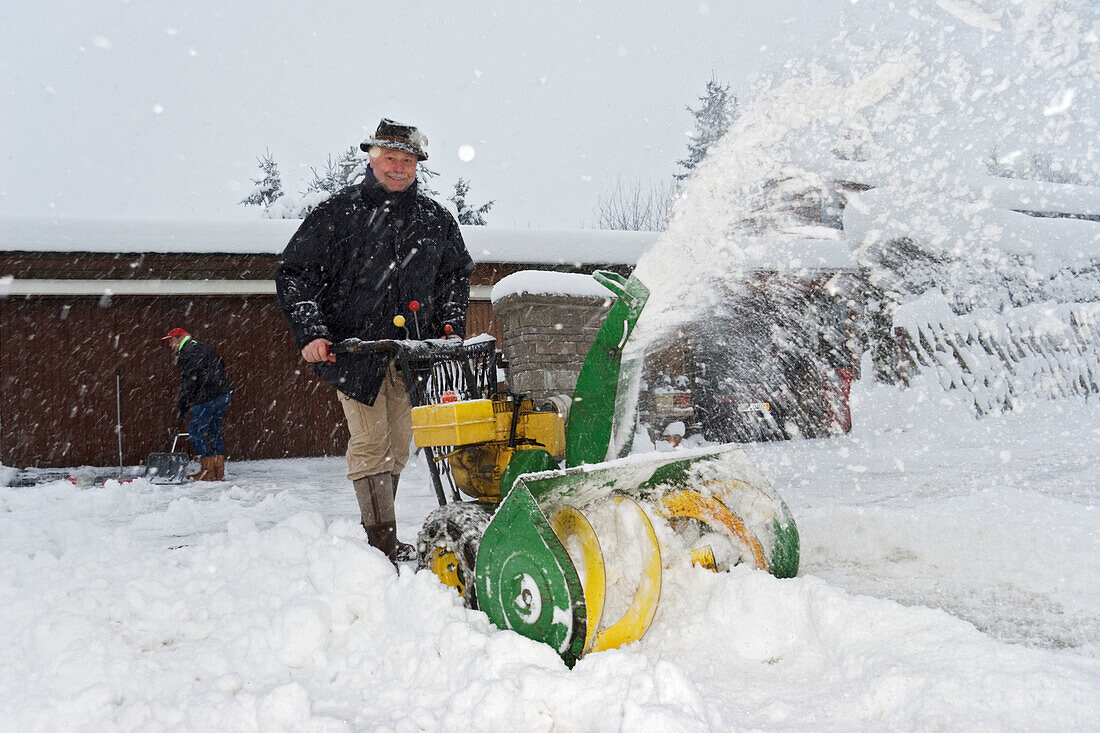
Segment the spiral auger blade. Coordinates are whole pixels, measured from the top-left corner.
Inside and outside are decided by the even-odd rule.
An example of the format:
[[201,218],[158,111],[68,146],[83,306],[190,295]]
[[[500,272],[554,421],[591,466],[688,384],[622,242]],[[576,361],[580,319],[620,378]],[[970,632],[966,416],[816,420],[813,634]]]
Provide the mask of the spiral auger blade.
[[[477,557],[476,583],[480,607],[499,628],[509,629],[554,647],[570,667],[586,652],[614,648],[642,637],[652,622],[660,600],[664,563],[653,521],[667,522],[675,529],[677,519],[703,525],[719,545],[693,548],[693,558],[701,558],[700,563],[715,570],[714,548],[724,543],[725,556],[780,577],[791,577],[797,572],[799,549],[798,531],[785,504],[737,447],[715,451],[618,460],[588,466],[520,475],[486,528]],[[607,578],[612,574],[601,546],[613,535],[622,548],[614,555],[626,557],[636,573],[627,585],[631,595],[625,612],[618,620],[606,618]],[[614,521],[595,523],[592,519],[609,507]]]

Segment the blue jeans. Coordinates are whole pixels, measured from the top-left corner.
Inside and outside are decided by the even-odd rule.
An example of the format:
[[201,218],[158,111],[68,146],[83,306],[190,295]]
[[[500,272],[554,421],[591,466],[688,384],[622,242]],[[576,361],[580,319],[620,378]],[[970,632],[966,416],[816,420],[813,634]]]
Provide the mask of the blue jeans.
[[216,398],[193,407],[188,430],[189,440],[200,456],[225,455],[225,448],[222,432],[222,425],[225,414],[231,399],[231,393],[226,393]]

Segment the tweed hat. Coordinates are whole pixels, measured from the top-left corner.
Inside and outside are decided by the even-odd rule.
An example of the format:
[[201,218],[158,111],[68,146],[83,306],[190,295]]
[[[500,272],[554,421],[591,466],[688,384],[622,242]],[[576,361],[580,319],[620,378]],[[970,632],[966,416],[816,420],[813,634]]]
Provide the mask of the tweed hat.
[[426,137],[414,126],[399,123],[384,117],[379,124],[373,136],[362,142],[360,147],[364,151],[369,152],[370,147],[375,146],[403,151],[415,155],[420,161],[427,160],[428,156],[425,150],[428,142]]

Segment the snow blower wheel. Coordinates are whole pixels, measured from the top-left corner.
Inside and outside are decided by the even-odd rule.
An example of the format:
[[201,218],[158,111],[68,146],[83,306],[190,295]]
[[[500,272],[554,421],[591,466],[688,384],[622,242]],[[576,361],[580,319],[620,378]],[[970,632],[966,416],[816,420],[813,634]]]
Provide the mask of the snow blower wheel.
[[438,577],[441,583],[456,590],[470,609],[477,609],[476,589],[473,581],[478,549],[492,509],[475,502],[456,502],[440,507],[429,514],[418,536],[417,547],[419,568],[426,568]]

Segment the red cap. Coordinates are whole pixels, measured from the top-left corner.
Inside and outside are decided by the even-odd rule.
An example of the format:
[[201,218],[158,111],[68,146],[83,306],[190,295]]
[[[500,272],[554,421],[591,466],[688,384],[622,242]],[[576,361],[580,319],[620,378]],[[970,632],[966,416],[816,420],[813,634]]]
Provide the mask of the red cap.
[[172,338],[187,336],[188,334],[184,329],[176,327],[176,328],[171,329],[167,335],[160,340],[166,341]]

